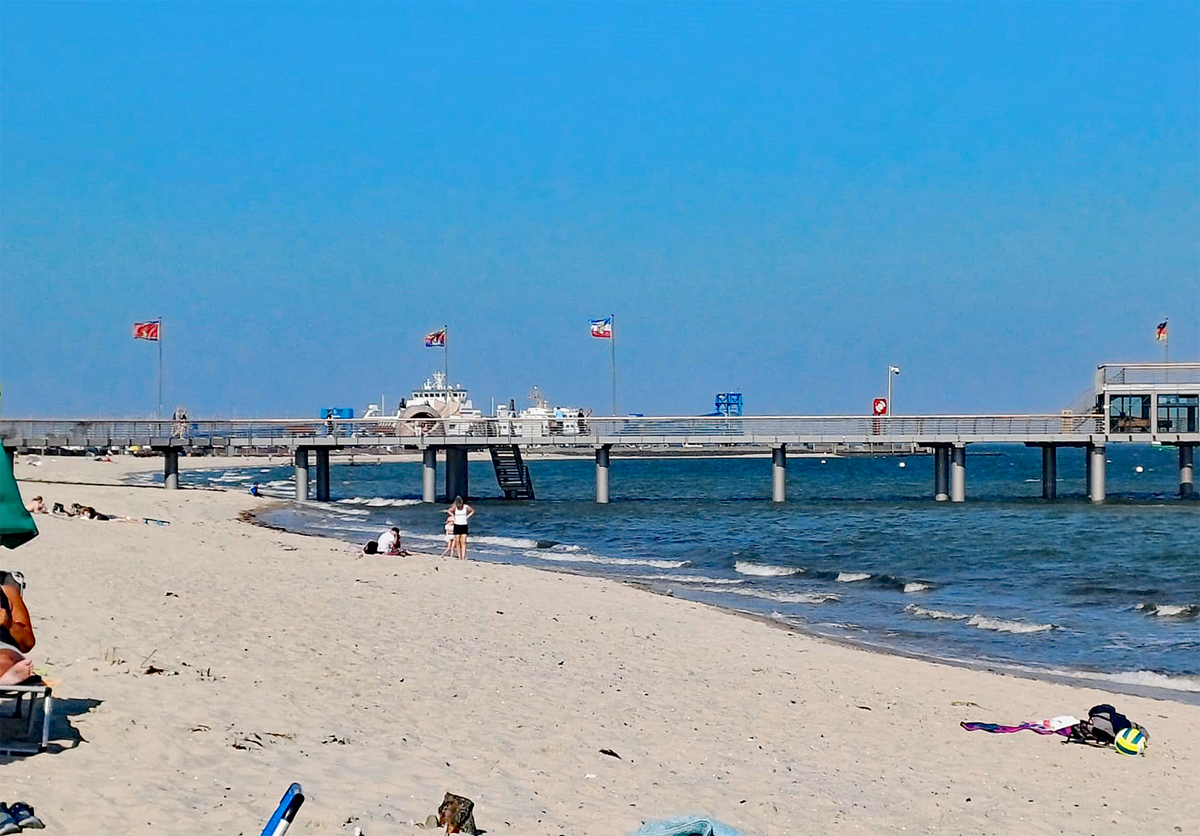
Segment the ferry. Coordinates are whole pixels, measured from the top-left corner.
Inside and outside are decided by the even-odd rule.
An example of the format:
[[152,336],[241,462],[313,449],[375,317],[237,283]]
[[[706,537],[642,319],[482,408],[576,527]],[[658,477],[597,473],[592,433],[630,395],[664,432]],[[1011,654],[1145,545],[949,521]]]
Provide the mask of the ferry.
[[[436,425],[439,433],[444,423],[446,435],[460,436],[484,433],[483,413],[474,406],[467,389],[459,385],[449,384],[444,373],[439,371],[433,373],[419,388],[412,390],[408,398],[401,399],[392,419],[408,419],[404,424],[397,421],[397,434],[403,436],[416,435],[419,427],[431,429]],[[369,404],[363,418],[384,418],[379,405]],[[431,419],[429,424],[420,424],[420,419]]]
[[497,407],[497,420],[513,419],[511,434],[533,436],[564,435],[578,435],[587,433],[587,421],[592,411],[576,407],[567,407],[561,406],[551,407],[536,385],[529,394],[530,406],[517,412],[513,403]]

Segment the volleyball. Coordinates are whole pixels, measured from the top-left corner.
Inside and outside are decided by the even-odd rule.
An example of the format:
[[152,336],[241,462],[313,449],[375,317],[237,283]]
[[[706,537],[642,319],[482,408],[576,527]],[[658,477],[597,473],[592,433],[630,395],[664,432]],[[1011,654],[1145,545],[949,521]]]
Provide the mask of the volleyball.
[[1146,735],[1142,730],[1135,727],[1129,727],[1118,733],[1115,738],[1114,745],[1118,752],[1130,755],[1139,755],[1143,753],[1146,746]]

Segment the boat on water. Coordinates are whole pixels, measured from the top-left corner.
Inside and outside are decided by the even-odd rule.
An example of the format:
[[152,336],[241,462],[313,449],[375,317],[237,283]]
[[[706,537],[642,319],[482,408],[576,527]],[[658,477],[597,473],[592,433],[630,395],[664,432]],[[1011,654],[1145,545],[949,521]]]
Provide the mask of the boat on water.
[[396,434],[402,436],[415,436],[422,430],[429,431],[435,429],[448,435],[463,435],[484,434],[482,411],[474,407],[467,388],[448,382],[444,373],[439,371],[433,373],[419,388],[412,390],[409,396],[401,399],[395,413],[390,416],[383,416],[378,405],[374,404],[369,405],[363,417],[381,419],[381,423],[390,423],[396,427]]
[[513,403],[498,406],[496,418],[500,420],[512,420],[512,434],[528,436],[571,435],[587,434],[587,421],[592,411],[576,407],[555,406],[551,407],[536,385],[529,394],[530,406],[517,412]]

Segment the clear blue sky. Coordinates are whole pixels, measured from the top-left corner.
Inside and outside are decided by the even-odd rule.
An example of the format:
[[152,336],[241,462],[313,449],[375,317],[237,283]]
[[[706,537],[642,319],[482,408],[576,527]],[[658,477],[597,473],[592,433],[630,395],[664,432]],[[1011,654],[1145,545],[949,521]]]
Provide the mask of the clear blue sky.
[[131,339],[132,322],[165,317],[166,411],[182,403],[192,416],[314,415],[323,406],[393,401],[442,365],[441,351],[423,347],[423,333],[449,324],[451,374],[484,407],[539,387],[555,402],[609,411],[609,344],[588,337],[588,319],[616,313],[620,410],[664,415],[710,412],[714,392],[742,390],[751,413],[866,413],[894,362],[898,412],[1056,411],[1077,399],[1101,361],[1162,361],[1153,326],[1170,316],[1172,360],[1200,360],[1200,3],[581,4],[185,3],[94,4],[5,2],[0,9],[0,376],[4,416],[150,416],[156,408],[156,346]]

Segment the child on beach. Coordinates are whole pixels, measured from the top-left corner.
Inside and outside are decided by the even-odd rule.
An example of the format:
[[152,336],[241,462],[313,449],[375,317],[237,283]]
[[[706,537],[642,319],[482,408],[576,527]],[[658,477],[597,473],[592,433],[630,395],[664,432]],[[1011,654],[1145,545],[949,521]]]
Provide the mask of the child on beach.
[[452,511],[447,511],[447,514],[444,526],[444,530],[446,543],[444,550],[439,557],[453,556],[456,549],[457,539],[454,535],[454,519]]

